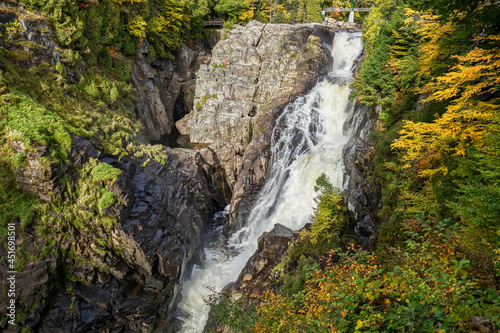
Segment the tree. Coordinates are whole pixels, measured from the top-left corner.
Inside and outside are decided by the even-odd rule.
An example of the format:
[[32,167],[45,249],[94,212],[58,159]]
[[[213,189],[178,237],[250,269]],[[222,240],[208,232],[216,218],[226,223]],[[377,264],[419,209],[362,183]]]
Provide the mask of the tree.
[[215,10],[221,14],[225,18],[231,21],[237,21],[240,15],[244,14],[244,11],[250,8],[250,2],[243,0],[220,0],[215,7]]
[[306,17],[308,22],[320,22],[322,21],[321,10],[321,4],[320,0],[306,0]]
[[500,234],[498,228],[498,220],[500,216],[500,193],[497,186],[497,178],[500,173],[500,165],[498,158],[500,152],[498,142],[500,127],[500,117],[498,113],[500,109],[500,35],[492,35],[481,39],[481,46],[476,47],[463,56],[453,56],[459,63],[427,85],[423,91],[431,94],[426,101],[440,101],[447,100],[449,104],[444,114],[431,123],[405,121],[399,137],[390,146],[403,152],[402,159],[405,163],[403,168],[413,168],[427,184],[432,184],[435,192],[444,189],[458,193],[460,200],[450,200],[446,197],[446,204],[454,210],[462,220],[464,235],[468,234],[475,239],[471,246],[478,246],[480,237],[485,237],[496,244],[500,244]]

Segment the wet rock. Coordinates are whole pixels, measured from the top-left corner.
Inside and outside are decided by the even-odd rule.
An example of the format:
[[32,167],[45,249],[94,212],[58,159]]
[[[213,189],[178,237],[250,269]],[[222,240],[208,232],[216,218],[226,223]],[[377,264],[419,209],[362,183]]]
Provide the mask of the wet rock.
[[382,206],[380,185],[376,181],[373,176],[373,153],[374,148],[370,141],[369,134],[375,127],[377,123],[377,117],[368,107],[356,102],[353,110],[346,120],[344,126],[344,131],[350,132],[350,138],[343,150],[343,158],[346,172],[344,178],[344,194],[345,202],[353,217],[351,226],[354,236],[361,245],[369,248],[374,246],[377,237],[378,223],[378,219],[377,215]]
[[258,247],[254,254],[249,259],[240,274],[233,288],[233,297],[240,298],[242,295],[249,296],[256,293],[261,293],[269,289],[271,272],[281,260],[282,255],[286,252],[291,238],[293,234],[292,230],[280,224],[276,224],[270,232],[266,232],[261,235],[258,240]]

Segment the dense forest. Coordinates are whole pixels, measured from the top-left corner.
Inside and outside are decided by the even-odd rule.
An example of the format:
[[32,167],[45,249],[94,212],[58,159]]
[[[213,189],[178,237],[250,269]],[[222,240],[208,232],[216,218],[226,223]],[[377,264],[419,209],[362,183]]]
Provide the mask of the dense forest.
[[[234,300],[226,294],[212,295],[212,321],[238,332],[470,332],[479,320],[486,326],[500,326],[500,3],[490,0],[373,0],[372,11],[356,18],[362,21],[365,55],[357,71],[352,94],[378,117],[377,129],[371,134],[374,180],[381,185],[383,206],[378,215],[380,228],[375,248],[363,248],[349,241],[349,214],[340,193],[324,177],[317,180],[318,199],[312,226],[302,231],[274,272],[272,292]],[[18,247],[16,269],[22,271],[26,264],[53,251],[63,251],[73,264],[87,261],[72,249],[58,249],[57,238],[44,236],[57,234],[72,242],[73,228],[90,235],[98,231],[109,235],[117,220],[106,210],[121,203],[110,189],[122,171],[94,158],[78,167],[79,177],[66,172],[72,135],[98,140],[101,152],[114,156],[130,156],[165,163],[162,147],[148,145],[140,139],[143,129],[133,114],[134,93],[131,81],[131,65],[142,40],[147,39],[150,59],[171,59],[182,44],[205,34],[204,20],[223,19],[226,29],[255,19],[267,23],[321,22],[321,7],[347,5],[348,1],[294,0],[271,1],[261,0],[26,0],[21,2],[27,10],[0,7],[0,15],[28,16],[33,21],[50,22],[62,57],[54,64],[44,61],[33,65],[28,61],[44,47],[18,38],[24,29],[18,21],[2,23],[0,41],[0,236],[7,245],[8,223],[19,221],[23,235],[35,234],[44,240],[34,248]],[[58,185],[65,193],[51,193],[48,201],[25,191],[15,180],[15,170],[26,164],[27,156],[41,154],[42,169],[63,174]],[[120,251],[124,244],[113,243],[111,238],[97,237],[93,252]],[[21,316],[30,310],[21,306]]]

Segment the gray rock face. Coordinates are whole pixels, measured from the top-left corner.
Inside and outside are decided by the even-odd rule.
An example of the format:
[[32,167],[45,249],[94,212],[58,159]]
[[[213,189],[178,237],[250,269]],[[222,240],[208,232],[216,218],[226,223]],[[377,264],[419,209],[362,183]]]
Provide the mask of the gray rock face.
[[23,143],[19,141],[15,141],[10,143],[15,152],[26,156],[26,160],[24,164],[18,168],[13,170],[17,182],[25,192],[39,197],[42,201],[49,202],[53,200],[53,194],[62,199],[62,193],[59,187],[59,181],[58,177],[64,172],[64,167],[58,164],[53,162],[46,146],[41,145],[37,146],[35,151],[30,151],[26,150]]
[[210,62],[210,51],[199,40],[190,47],[183,45],[173,60],[148,60],[148,45],[145,39],[139,50],[138,56],[132,68],[132,75],[133,83],[137,93],[137,99],[136,114],[144,125],[146,138],[153,141],[159,140],[165,135],[171,134],[175,121],[183,117],[188,111],[192,109],[195,89],[195,73],[201,65]]
[[[0,46],[9,49],[21,49],[25,52],[30,51],[31,53],[26,61],[21,61],[20,64],[27,67],[32,64],[36,64],[43,60],[48,62],[54,65],[61,60],[63,50],[50,38],[53,31],[46,21],[41,18],[37,19],[33,18],[34,14],[27,11],[18,5],[0,0],[0,7],[12,7],[16,8],[15,13],[4,13],[0,14],[0,23],[10,23],[18,20],[22,28],[21,31],[10,37],[6,44],[3,40],[0,40]],[[16,43],[17,40],[22,40],[24,44],[21,48]],[[5,27],[2,27],[0,33],[5,34]],[[37,43],[35,48],[27,42]]]
[[239,298],[243,295],[249,296],[255,293],[261,293],[269,289],[270,278],[272,271],[281,260],[283,255],[288,248],[291,238],[294,234],[292,230],[280,224],[276,224],[270,232],[265,232],[258,238],[258,248],[252,257],[250,257],[233,287],[233,297]]
[[210,64],[200,66],[198,74],[193,110],[185,117],[176,123],[177,128],[181,133],[190,134],[191,141],[209,146],[214,150],[224,169],[232,194],[232,204],[230,222],[236,219],[238,206],[250,207],[253,196],[263,183],[267,172],[270,138],[275,121],[284,106],[297,96],[306,93],[314,84],[319,76],[326,74],[331,65],[332,60],[327,43],[332,43],[334,31],[322,25],[308,25],[264,24],[254,21],[244,27],[236,26],[227,39],[221,41],[214,47]]
[[372,153],[374,149],[369,138],[369,133],[375,128],[377,121],[377,116],[372,112],[370,112],[370,108],[357,102],[355,105],[354,110],[345,121],[344,130],[351,132],[350,138],[343,150],[343,157],[346,173],[344,180],[344,195],[346,204],[349,210],[353,215],[353,225],[354,233],[359,242],[365,246],[370,247],[374,245],[377,236],[378,222],[377,212],[382,208],[380,186],[373,178],[373,157]]
[[[31,260],[17,277],[16,282],[21,290],[17,297],[28,310],[27,316],[18,319],[21,324],[43,332],[137,332],[152,326],[159,332],[172,332],[170,315],[178,300],[181,280],[189,273],[191,264],[197,261],[200,254],[211,196],[205,170],[207,166],[198,151],[165,148],[164,153],[168,156],[165,165],[152,161],[143,166],[144,160],[133,161],[126,156],[120,160],[112,156],[100,154],[95,144],[83,138],[72,136],[73,145],[70,152],[72,167],[77,168],[93,157],[122,171],[117,181],[110,189],[120,200],[120,204],[108,208],[105,214],[118,219],[117,226],[107,229],[93,224],[92,220],[81,222],[88,227],[82,229],[67,224],[66,235],[61,233],[51,233],[47,235],[57,241],[45,256]],[[36,254],[37,234],[33,229],[22,236],[27,252]],[[93,250],[97,237],[116,246],[105,251],[97,252]],[[63,224],[65,219],[54,212],[48,212]],[[87,262],[72,258],[70,249]],[[4,272],[8,271],[4,260],[0,268]],[[4,247],[0,248],[0,255],[5,256]],[[0,322],[0,328],[5,328],[6,322]]]

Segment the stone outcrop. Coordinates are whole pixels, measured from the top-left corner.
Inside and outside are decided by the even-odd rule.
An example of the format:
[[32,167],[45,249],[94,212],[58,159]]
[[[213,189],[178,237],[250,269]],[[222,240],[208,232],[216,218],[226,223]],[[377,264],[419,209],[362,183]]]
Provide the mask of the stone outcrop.
[[230,224],[239,219],[237,211],[242,214],[250,207],[253,197],[265,180],[269,157],[269,147],[275,120],[285,106],[297,96],[306,93],[316,82],[319,76],[326,74],[331,67],[332,61],[329,48],[334,36],[334,31],[322,25],[309,24],[305,25],[266,24],[254,21],[243,27],[237,26],[231,31],[227,39],[221,41],[214,47],[210,64],[200,66],[195,93],[194,108],[188,115],[176,123],[177,128],[181,134],[189,134],[192,142],[207,145],[213,149],[224,168],[225,174],[232,193],[232,205],[230,215]]
[[60,183],[59,176],[64,173],[63,166],[52,161],[48,150],[47,146],[39,145],[32,151],[25,149],[24,144],[19,141],[13,141],[10,145],[18,155],[25,156],[25,163],[23,163],[17,168],[13,170],[16,181],[20,186],[24,192],[37,196],[43,201],[48,202],[52,201],[54,195],[61,199],[63,195],[59,187]]
[[381,193],[380,187],[373,176],[374,169],[373,162],[373,153],[374,149],[369,137],[370,132],[373,131],[377,123],[377,115],[366,106],[356,101],[353,110],[344,123],[344,130],[350,133],[350,138],[343,150],[343,157],[345,169],[344,184],[344,196],[346,205],[353,216],[351,227],[358,242],[368,248],[373,246],[377,238],[378,220],[377,214],[382,207]]
[[[0,15],[0,23],[12,23],[17,20],[20,25],[20,29],[11,35],[8,40],[0,39],[0,47],[8,49],[18,49],[19,51],[21,60],[19,64],[24,67],[28,67],[31,65],[40,63],[40,61],[46,61],[54,65],[63,60],[64,54],[66,50],[58,46],[51,38],[53,30],[41,16],[28,11],[14,2],[8,1],[0,1],[0,7],[6,8]],[[5,26],[0,27],[0,33],[5,34],[6,30]],[[18,45],[18,41],[22,41],[22,43]]]
[[[56,240],[45,255],[40,255],[38,260],[31,258],[25,268],[17,275],[16,284],[19,288],[17,301],[27,313],[24,317],[19,316],[18,323],[41,332],[90,332],[121,331],[136,332],[150,327],[159,332],[173,332],[171,314],[178,301],[181,281],[189,273],[191,264],[199,260],[208,211],[212,201],[205,170],[210,170],[197,151],[165,148],[166,161],[165,166],[153,160],[145,164],[145,157],[135,161],[127,157],[120,159],[99,153],[98,142],[92,142],[73,135],[72,140],[70,168],[77,170],[92,157],[121,170],[121,175],[110,189],[119,199],[120,204],[110,207],[103,213],[117,219],[117,225],[109,229],[94,224],[91,219],[83,222],[83,228],[77,228],[68,223],[64,223],[65,217],[53,212],[47,212],[54,217],[58,224],[67,226],[66,234],[49,232],[46,237]],[[29,228],[18,235],[28,253],[34,254],[41,253],[36,244],[40,235]],[[106,251],[95,251],[96,239],[101,239],[111,244]],[[8,271],[4,260],[0,269],[4,272]],[[0,327],[5,327],[6,322],[2,321]],[[29,192],[39,189],[35,186]]]
[[498,333],[498,331],[497,327],[494,322],[492,322],[489,318],[485,317],[472,317],[468,319],[461,322],[461,327],[470,332],[491,333]]
[[258,238],[258,247],[254,254],[250,257],[245,266],[242,270],[237,280],[232,289],[232,293],[233,297],[238,298],[244,295],[247,296],[257,293],[261,293],[269,289],[270,281],[270,277],[274,268],[279,264],[289,245],[291,238],[294,234],[292,230],[280,224],[275,224],[274,228],[269,232],[265,232]]
[[173,60],[148,59],[149,52],[147,40],[142,41],[137,58],[132,67],[132,77],[137,96],[136,114],[144,126],[146,138],[151,141],[157,141],[171,134],[174,127],[174,122],[180,119],[193,108],[193,102],[195,94],[196,73],[201,64],[207,64],[210,60],[210,49],[218,38],[214,38],[207,43],[197,40],[189,45],[183,44]]

